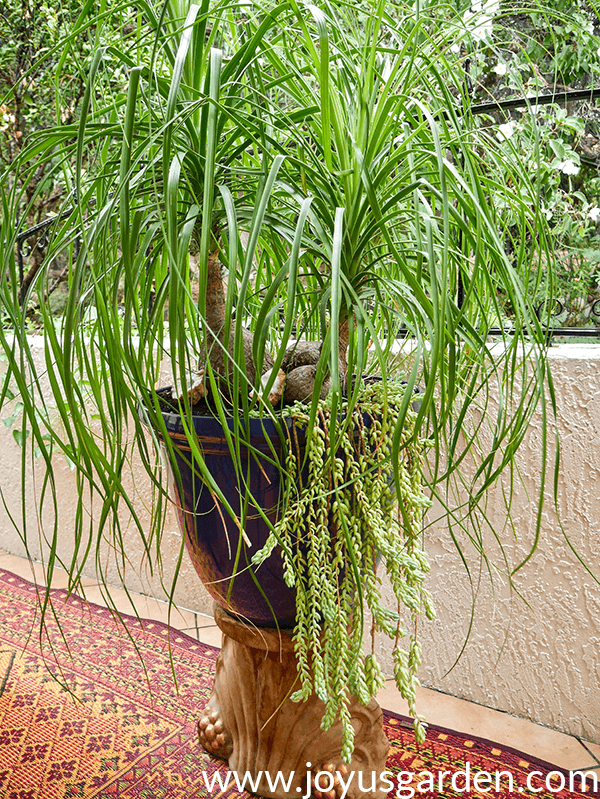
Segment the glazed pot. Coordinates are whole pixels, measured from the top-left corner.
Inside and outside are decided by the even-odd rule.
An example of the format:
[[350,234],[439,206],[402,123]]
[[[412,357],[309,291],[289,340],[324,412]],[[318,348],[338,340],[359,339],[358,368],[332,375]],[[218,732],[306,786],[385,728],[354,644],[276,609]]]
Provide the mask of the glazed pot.
[[[270,530],[256,507],[248,507],[243,535],[232,518],[217,500],[202,478],[200,468],[192,456],[180,415],[174,409],[161,412],[173,447],[168,462],[171,479],[171,490],[188,553],[198,575],[215,601],[226,610],[257,626],[289,628],[295,625],[296,591],[287,586],[283,577],[283,561],[278,548],[258,567],[251,566],[251,556],[265,546]],[[283,464],[285,446],[273,421],[268,418],[249,419],[249,446],[241,446],[239,464],[234,464],[223,427],[215,416],[194,415],[193,423],[207,469],[235,513],[239,514],[241,497],[246,496],[243,480],[247,479],[251,495],[272,524],[276,523],[281,474],[276,458]],[[302,431],[296,430],[296,439],[301,450],[304,444]],[[371,425],[371,417],[365,414],[362,421],[365,426]],[[234,420],[230,417],[227,421],[230,432],[234,430]],[[418,399],[412,406],[418,411]],[[171,389],[164,389],[165,396]]]
[[[181,418],[176,411],[163,411],[162,415],[170,438],[174,446],[169,463],[171,490],[188,553],[196,571],[209,593],[220,606],[257,626],[293,627],[295,620],[295,591],[284,583],[282,558],[277,549],[258,567],[251,566],[250,559],[267,541],[270,529],[255,507],[249,507],[243,537],[234,521],[213,495],[202,478],[200,470],[192,455]],[[268,419],[249,419],[249,446],[242,446],[237,470],[231,455],[224,431],[218,419],[211,416],[194,415],[193,422],[208,470],[236,514],[240,512],[240,498],[246,493],[239,477],[248,478],[249,490],[271,522],[275,523],[280,487],[280,475],[273,453],[281,456],[282,442],[273,422]],[[234,430],[234,419],[228,419],[229,429]]]

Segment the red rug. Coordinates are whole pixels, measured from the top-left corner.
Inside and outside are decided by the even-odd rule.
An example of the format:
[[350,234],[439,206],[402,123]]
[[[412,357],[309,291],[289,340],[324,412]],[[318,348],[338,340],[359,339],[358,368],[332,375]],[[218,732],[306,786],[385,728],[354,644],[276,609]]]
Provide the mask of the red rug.
[[[48,613],[44,634],[39,633],[40,603],[35,585],[0,569],[0,799],[201,799],[247,796],[229,775],[225,764],[208,756],[197,743],[195,722],[209,696],[217,650],[160,623],[127,617],[127,630],[115,620],[108,610],[72,597],[67,600],[65,591],[53,591],[53,612]],[[568,773],[505,746],[431,725],[426,743],[418,747],[414,741],[409,720],[392,713],[385,713],[385,726],[392,750],[388,760],[390,796],[484,797],[509,795],[513,793],[545,799],[598,795],[588,775],[588,791],[581,791],[578,777],[571,788]],[[468,775],[471,789],[465,791]]]

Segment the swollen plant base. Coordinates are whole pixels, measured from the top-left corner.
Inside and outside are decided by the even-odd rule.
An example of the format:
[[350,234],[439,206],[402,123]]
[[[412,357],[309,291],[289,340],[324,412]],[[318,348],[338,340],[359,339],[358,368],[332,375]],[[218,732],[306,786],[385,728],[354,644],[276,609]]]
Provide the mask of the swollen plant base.
[[[307,781],[321,772],[330,772],[331,780],[323,773],[311,794],[317,799],[339,799],[343,794],[350,799],[381,799],[388,794],[379,789],[365,792],[362,788],[370,786],[373,772],[378,776],[385,771],[389,743],[383,731],[383,713],[375,699],[366,707],[353,698],[350,705],[352,724],[355,730],[355,746],[351,763],[346,765],[341,762],[342,730],[340,721],[324,732],[320,726],[325,710],[323,702],[313,694],[306,702],[296,703],[289,699],[298,676],[291,630],[260,628],[246,624],[215,605],[215,619],[223,634],[222,650],[217,660],[214,684],[211,697],[198,724],[200,742],[208,752],[227,760],[229,769],[242,774],[249,771],[255,778],[263,772],[257,795],[279,799],[308,796]],[[287,785],[273,783],[279,771]],[[350,787],[344,792],[344,785],[353,771]],[[274,791],[264,776],[266,772],[270,775]],[[286,783],[293,772],[291,786]]]

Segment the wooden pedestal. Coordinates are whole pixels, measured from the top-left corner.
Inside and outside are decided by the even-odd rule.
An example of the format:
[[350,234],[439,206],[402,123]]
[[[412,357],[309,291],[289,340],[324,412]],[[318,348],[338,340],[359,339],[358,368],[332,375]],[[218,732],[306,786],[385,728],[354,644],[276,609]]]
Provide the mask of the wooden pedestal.
[[[307,783],[311,780],[312,795],[318,799],[362,798],[381,799],[389,794],[381,789],[379,775],[384,771],[389,744],[383,730],[382,710],[374,700],[366,707],[353,700],[350,707],[355,733],[355,748],[351,764],[343,765],[341,759],[341,723],[337,723],[325,732],[320,727],[325,705],[314,695],[306,702],[294,703],[288,697],[296,688],[297,673],[291,631],[252,627],[242,622],[215,605],[215,619],[223,634],[223,647],[217,660],[215,679],[211,697],[198,724],[199,740],[208,752],[229,761],[228,768],[242,776],[249,771],[254,778],[263,773],[257,793],[261,796],[279,799],[308,796]],[[293,771],[293,778],[286,790],[280,781],[271,787],[264,775],[266,771],[273,782],[280,771],[286,784]]]

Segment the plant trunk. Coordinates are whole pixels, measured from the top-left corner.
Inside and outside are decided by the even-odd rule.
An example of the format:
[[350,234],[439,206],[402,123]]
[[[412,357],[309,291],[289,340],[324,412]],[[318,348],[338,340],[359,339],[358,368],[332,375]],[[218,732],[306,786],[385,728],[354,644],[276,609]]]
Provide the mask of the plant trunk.
[[[221,380],[226,394],[230,393],[226,386],[231,386],[234,371],[233,360],[235,328],[231,322],[226,342],[226,323],[225,316],[226,300],[224,284],[218,249],[209,254],[206,299],[206,341],[199,363],[199,372],[204,372],[207,359],[213,371]],[[283,399],[286,404],[296,401],[310,402],[314,389],[318,363],[322,348],[322,341],[300,341],[290,346],[286,352],[282,364],[282,370],[286,373]],[[339,337],[338,360],[341,385],[345,388],[347,368],[347,350],[349,339],[349,320],[347,316],[339,325]],[[244,362],[249,391],[256,383],[256,366],[252,355],[253,333],[242,327],[242,343],[244,351]],[[273,357],[265,350],[261,372],[264,373],[273,367]],[[331,375],[326,375],[320,393],[321,398],[326,396],[332,385]]]
[[[206,360],[209,361],[214,373],[227,383],[231,383],[234,371],[233,360],[235,337],[235,324],[231,322],[226,342],[225,308],[226,302],[224,284],[218,250],[209,253],[206,298],[206,310],[207,340],[199,361],[199,371],[204,371]],[[255,384],[256,368],[252,354],[253,334],[247,328],[242,328],[242,343],[244,351],[245,370],[249,389]],[[269,352],[265,351],[262,372],[272,367],[273,360]]]

